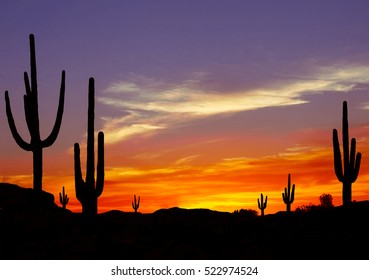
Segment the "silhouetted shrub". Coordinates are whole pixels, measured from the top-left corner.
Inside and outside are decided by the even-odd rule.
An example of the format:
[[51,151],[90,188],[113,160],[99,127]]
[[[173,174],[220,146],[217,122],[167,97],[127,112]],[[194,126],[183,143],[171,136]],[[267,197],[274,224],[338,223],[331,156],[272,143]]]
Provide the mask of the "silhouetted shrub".
[[315,205],[314,206],[311,202],[309,205],[302,205],[296,208],[295,211],[296,212],[301,213],[305,213],[320,209],[322,207]]
[[256,210],[250,209],[239,209],[241,210],[237,210],[233,211],[233,214],[237,215],[241,215],[245,217],[249,217],[251,218],[256,217],[258,216],[258,212]]
[[332,195],[328,194],[324,194],[326,193],[322,194],[319,198],[321,205],[324,208],[329,208],[334,207],[333,202],[332,204],[333,199]]

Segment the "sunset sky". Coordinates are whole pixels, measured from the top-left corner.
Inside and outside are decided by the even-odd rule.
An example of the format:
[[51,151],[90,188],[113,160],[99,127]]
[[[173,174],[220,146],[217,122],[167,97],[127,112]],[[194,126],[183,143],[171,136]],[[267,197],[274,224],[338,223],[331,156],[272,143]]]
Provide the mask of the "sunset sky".
[[[299,1],[294,0],[270,1],[170,0],[46,1],[6,0],[0,2],[0,96],[8,89],[16,125],[24,139],[30,141],[24,118],[23,101],[24,90],[23,71],[29,72],[29,34],[35,34],[38,74],[40,123],[42,139],[48,136],[54,123],[58,103],[61,71],[66,70],[66,99],[61,130],[54,145],[44,150],[43,190],[52,193],[59,205],[58,194],[64,185],[70,198],[67,208],[79,213],[82,207],[75,197],[73,164],[73,143],[81,143],[81,161],[85,165],[86,157],[85,140],[87,128],[87,89],[89,77],[94,77],[96,90],[95,130],[105,132],[105,189],[99,200],[99,212],[113,210],[132,211],[131,202],[134,194],[141,196],[140,212],[147,213],[168,207],[201,208],[232,212],[237,209],[258,209],[257,200],[261,193],[268,196],[267,214],[286,210],[281,195],[290,173],[296,186],[294,208],[302,205],[319,204],[319,196],[325,192],[333,195],[333,205],[342,205],[341,185],[333,172],[332,130],[337,127],[341,143],[342,101],[348,101],[350,136],[357,138],[357,150],[364,154],[358,179],[353,185],[353,200],[369,200],[369,0]],[[4,96],[0,100],[0,181],[12,183],[28,188],[32,187],[32,153],[20,149],[12,137],[6,120]]]

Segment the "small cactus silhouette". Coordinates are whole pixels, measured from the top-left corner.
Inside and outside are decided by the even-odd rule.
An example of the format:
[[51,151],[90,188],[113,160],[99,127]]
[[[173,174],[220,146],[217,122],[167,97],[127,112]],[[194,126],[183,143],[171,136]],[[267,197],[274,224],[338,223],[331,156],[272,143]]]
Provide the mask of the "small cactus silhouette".
[[47,148],[54,144],[60,130],[64,107],[65,83],[65,71],[62,71],[60,92],[58,109],[57,110],[57,114],[54,126],[49,136],[45,139],[41,141],[39,124],[38,101],[38,97],[37,74],[36,65],[35,44],[34,35],[30,34],[29,38],[30,46],[31,83],[27,72],[24,73],[24,79],[26,91],[26,95],[24,95],[24,104],[25,116],[27,125],[31,139],[29,143],[23,140],[17,130],[12,113],[8,91],[5,91],[6,113],[10,130],[14,139],[19,146],[21,148],[26,151],[31,151],[33,154],[33,189],[40,191],[42,190],[42,177],[43,169],[42,165],[43,161],[43,148]]
[[62,192],[63,193],[59,193],[59,198],[60,202],[62,205],[63,209],[67,209],[66,208],[67,203],[68,205],[69,199],[68,195],[65,194],[65,189],[63,185]]
[[295,184],[292,185],[292,192],[291,189],[291,177],[289,173],[288,175],[288,182],[287,189],[285,186],[284,193],[283,192],[282,195],[283,200],[286,205],[286,211],[289,212],[291,211],[291,205],[294,201],[294,198]]
[[334,162],[334,168],[336,176],[341,183],[342,181],[342,195],[343,205],[347,205],[351,203],[352,199],[352,185],[356,180],[358,176],[360,167],[361,159],[361,154],[359,151],[356,155],[356,139],[354,138],[351,139],[351,151],[349,145],[349,139],[348,116],[347,103],[345,100],[343,103],[342,132],[343,159],[343,167],[342,164],[340,146],[338,138],[338,133],[336,129],[333,130],[333,140]]
[[89,78],[88,103],[88,121],[87,144],[86,181],[84,181],[82,177],[80,157],[80,148],[78,143],[74,143],[74,162],[75,184],[76,197],[82,203],[82,214],[89,216],[95,216],[98,211],[97,199],[102,194],[104,187],[104,133],[100,131],[98,134],[98,144],[97,175],[96,181],[95,183],[94,170],[95,172],[94,161],[94,96],[95,92],[94,83],[94,78]]
[[258,207],[261,211],[261,215],[263,218],[264,214],[264,211],[267,206],[267,200],[268,196],[266,196],[265,201],[264,203],[263,199],[263,195],[261,192],[261,196],[260,201],[258,198],[257,202],[258,200]]
[[132,207],[134,210],[136,214],[137,212],[137,211],[140,205],[140,196],[138,196],[138,200],[136,199],[136,195],[134,195],[134,200],[132,202]]

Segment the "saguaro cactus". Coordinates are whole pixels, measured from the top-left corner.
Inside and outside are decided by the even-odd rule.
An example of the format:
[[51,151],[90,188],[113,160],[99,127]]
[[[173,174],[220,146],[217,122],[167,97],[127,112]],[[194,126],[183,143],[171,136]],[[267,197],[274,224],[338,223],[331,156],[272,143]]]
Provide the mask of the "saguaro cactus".
[[37,74],[34,36],[32,33],[29,37],[30,47],[30,57],[31,79],[31,84],[27,72],[24,73],[24,78],[26,94],[24,97],[24,103],[25,117],[27,125],[31,138],[29,143],[23,140],[17,130],[11,109],[8,91],[5,91],[6,112],[9,126],[14,139],[19,146],[26,151],[31,151],[33,154],[33,188],[38,191],[42,191],[42,175],[43,171],[42,162],[42,156],[43,148],[53,145],[58,135],[61,125],[64,107],[65,81],[65,70],[62,71],[61,83],[59,101],[55,123],[50,135],[45,139],[41,141],[39,124],[38,103]]
[[359,151],[356,155],[356,139],[354,138],[351,139],[351,151],[349,145],[349,139],[348,116],[347,103],[345,100],[343,103],[342,130],[342,135],[343,157],[343,167],[342,165],[341,154],[337,130],[333,128],[333,141],[334,163],[334,167],[335,173],[339,181],[342,182],[342,195],[343,205],[351,204],[352,196],[352,185],[356,180],[358,176],[360,167],[361,159],[361,154]]
[[263,218],[264,214],[264,211],[267,206],[267,200],[268,196],[266,196],[265,201],[264,203],[263,199],[263,195],[261,192],[261,196],[260,201],[258,198],[258,207],[261,211],[261,215]]
[[286,211],[289,212],[291,211],[291,205],[294,201],[294,198],[295,184],[292,185],[292,192],[291,189],[291,177],[289,173],[288,175],[288,184],[286,188],[285,186],[284,193],[283,192],[282,195],[283,200],[286,205]]
[[137,212],[137,211],[140,205],[140,196],[138,196],[138,200],[136,199],[136,195],[134,195],[134,200],[132,202],[132,207],[134,210],[136,214]]
[[104,186],[104,133],[100,131],[98,134],[98,145],[97,174],[96,183],[94,176],[95,171],[94,156],[94,95],[95,91],[94,86],[94,78],[89,78],[88,103],[88,120],[87,143],[87,152],[86,175],[86,180],[84,181],[82,177],[80,158],[80,148],[78,143],[74,143],[74,162],[75,184],[76,197],[82,203],[82,213],[88,216],[92,216],[96,215],[98,211],[97,199],[102,194]]
[[65,190],[63,185],[62,192],[63,193],[59,193],[59,198],[60,202],[62,205],[63,209],[67,209],[66,208],[67,203],[68,205],[69,199],[68,195],[65,194]]

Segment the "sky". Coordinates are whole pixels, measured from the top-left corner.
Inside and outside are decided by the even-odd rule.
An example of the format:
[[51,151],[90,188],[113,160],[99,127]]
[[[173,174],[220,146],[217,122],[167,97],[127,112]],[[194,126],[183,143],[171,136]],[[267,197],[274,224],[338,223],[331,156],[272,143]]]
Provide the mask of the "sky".
[[[279,1],[198,0],[174,1],[166,0],[48,1],[2,0],[0,4],[0,92],[8,91],[17,128],[24,139],[29,141],[23,110],[24,81],[22,72],[29,71],[29,33],[35,35],[38,78],[40,126],[42,138],[46,138],[51,131],[56,115],[62,69],[66,71],[66,90],[64,114],[60,133],[54,145],[43,150],[43,190],[52,193],[59,205],[58,195],[64,185],[70,200],[67,208],[79,213],[82,207],[74,195],[73,144],[81,143],[82,174],[85,174],[87,117],[87,90],[89,77],[95,77],[95,132],[103,131],[105,135],[105,188],[98,201],[100,213],[111,210],[132,211],[131,203],[135,194],[141,197],[140,213],[150,213],[164,207],[201,208],[230,212],[241,209],[259,210],[256,203],[261,193],[269,198],[265,214],[272,214],[287,209],[281,197],[289,174],[296,187],[292,209],[305,205],[319,204],[319,196],[326,192],[332,195],[334,206],[342,205],[342,185],[336,178],[333,167],[332,129],[338,129],[341,143],[342,102],[348,101],[350,136],[357,139],[357,150],[363,154],[359,177],[353,185],[352,196],[357,201],[369,199],[369,43],[369,2],[356,0],[314,1],[283,0]],[[32,154],[18,147],[11,135],[6,116],[4,98],[0,98],[0,182],[8,182],[28,188],[32,188]]]

